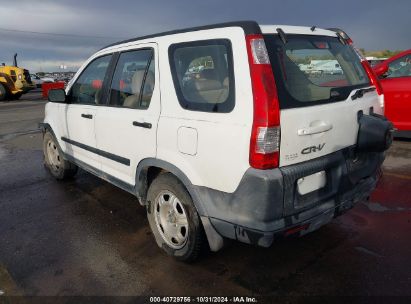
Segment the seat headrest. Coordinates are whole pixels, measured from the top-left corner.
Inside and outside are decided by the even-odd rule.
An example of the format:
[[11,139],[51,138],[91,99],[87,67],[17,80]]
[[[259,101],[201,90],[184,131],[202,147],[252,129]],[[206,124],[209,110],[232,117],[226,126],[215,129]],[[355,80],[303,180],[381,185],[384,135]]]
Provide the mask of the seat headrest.
[[200,79],[199,80],[195,80],[195,88],[199,91],[218,90],[222,88],[222,86],[220,82],[216,80]]
[[[146,70],[139,70],[134,73],[134,74],[132,78],[131,87],[132,94],[136,95],[140,94],[141,86],[144,79],[145,71]],[[155,81],[155,77],[153,72],[152,71],[148,71],[145,82],[145,86],[153,89],[154,87]]]
[[132,78],[131,84],[131,88],[132,94],[136,94],[138,95],[140,93],[142,82],[144,78],[145,70],[137,70],[134,74]]
[[150,91],[154,90],[155,80],[155,76],[153,72],[152,71],[148,71],[146,76],[145,83],[145,88]]
[[216,73],[215,69],[205,69],[200,72],[200,78],[202,78],[216,80],[218,79],[217,73]]

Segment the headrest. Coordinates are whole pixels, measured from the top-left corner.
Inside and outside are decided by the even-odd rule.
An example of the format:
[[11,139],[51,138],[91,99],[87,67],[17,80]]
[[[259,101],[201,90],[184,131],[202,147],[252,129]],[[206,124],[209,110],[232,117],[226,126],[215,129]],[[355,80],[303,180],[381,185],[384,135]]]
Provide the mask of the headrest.
[[227,77],[226,76],[223,82],[223,86],[225,87],[229,87],[229,78]]
[[139,70],[135,72],[132,78],[131,86],[131,90],[133,94],[139,94],[141,89],[142,82],[144,78],[145,70]]
[[91,82],[92,88],[97,90],[102,88],[103,83],[102,80],[96,79],[97,80],[92,80],[92,84]]
[[200,78],[211,79],[218,79],[215,69],[205,69],[200,72]]
[[222,88],[222,86],[220,82],[216,80],[200,79],[199,80],[195,80],[195,86],[198,91],[217,90]]
[[[134,74],[132,78],[131,89],[133,94],[140,94],[140,93],[142,82],[144,78],[145,70],[139,70],[134,73]],[[152,91],[154,87],[155,81],[155,77],[153,72],[149,70],[146,77],[146,81],[145,85],[150,87]]]
[[147,89],[152,91],[154,89],[155,81],[155,76],[153,72],[152,71],[148,71],[146,76],[145,83],[145,87],[147,87],[149,88]]

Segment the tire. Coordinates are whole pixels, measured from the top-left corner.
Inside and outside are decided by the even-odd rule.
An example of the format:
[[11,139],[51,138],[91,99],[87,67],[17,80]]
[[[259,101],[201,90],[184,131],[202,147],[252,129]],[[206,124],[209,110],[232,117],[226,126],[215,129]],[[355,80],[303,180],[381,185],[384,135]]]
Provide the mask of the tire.
[[173,175],[169,173],[162,173],[152,183],[149,188],[147,196],[147,215],[150,226],[158,246],[164,250],[167,254],[172,256],[181,261],[187,262],[191,262],[197,259],[203,246],[204,240],[204,234],[200,219],[192,200],[189,194],[182,183]]
[[44,163],[51,175],[58,180],[63,180],[68,179],[74,176],[78,170],[77,166],[64,159],[62,152],[57,142],[51,132],[46,131],[43,138],[43,145]]
[[21,98],[22,94],[23,93],[18,93],[11,96],[12,101],[13,100],[19,100]]
[[3,84],[0,83],[0,101],[2,101],[6,100],[7,96],[7,91]]

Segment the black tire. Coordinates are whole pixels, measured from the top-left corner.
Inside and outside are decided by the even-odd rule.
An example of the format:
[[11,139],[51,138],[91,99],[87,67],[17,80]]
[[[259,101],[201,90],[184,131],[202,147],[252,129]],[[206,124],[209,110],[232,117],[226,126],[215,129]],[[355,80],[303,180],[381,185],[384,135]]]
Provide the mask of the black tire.
[[7,96],[7,91],[3,84],[0,83],[0,101],[2,101],[6,100]]
[[50,131],[46,131],[43,138],[43,145],[44,163],[51,175],[58,180],[62,180],[71,178],[77,173],[78,167],[63,158],[62,152],[56,140]]
[[[148,189],[147,200],[147,215],[150,226],[158,246],[164,250],[168,254],[180,261],[191,262],[197,259],[203,246],[204,240],[204,233],[200,218],[189,194],[183,184],[173,175],[169,173],[164,173],[156,177]],[[188,228],[186,231],[186,239],[179,249],[174,246],[170,245],[170,240],[166,241],[167,237],[164,232],[164,230],[159,224],[159,219],[160,209],[155,210],[159,203],[158,199],[165,193],[170,193],[175,196],[180,204],[177,209],[182,209],[187,219]]]
[[11,96],[12,101],[13,100],[17,100],[21,98],[22,94],[23,93],[18,93]]

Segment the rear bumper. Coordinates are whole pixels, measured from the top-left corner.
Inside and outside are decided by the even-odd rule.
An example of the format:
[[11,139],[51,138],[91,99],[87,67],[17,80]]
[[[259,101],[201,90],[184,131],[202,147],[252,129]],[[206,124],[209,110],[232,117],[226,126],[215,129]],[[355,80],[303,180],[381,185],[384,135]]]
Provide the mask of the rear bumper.
[[[225,193],[202,187],[195,187],[196,197],[200,200],[203,207],[201,217],[208,217],[209,221],[216,232],[221,236],[243,242],[266,247],[271,245],[276,236],[286,236],[290,234],[302,235],[315,230],[349,209],[356,203],[367,198],[374,189],[378,180],[379,169],[384,159],[384,153],[365,153],[356,156],[356,161],[353,161],[354,149],[348,148],[329,155],[307,162],[272,170],[262,170],[248,169],[234,193]],[[297,180],[323,170],[326,172],[326,186],[305,195],[300,195],[297,190]]]

